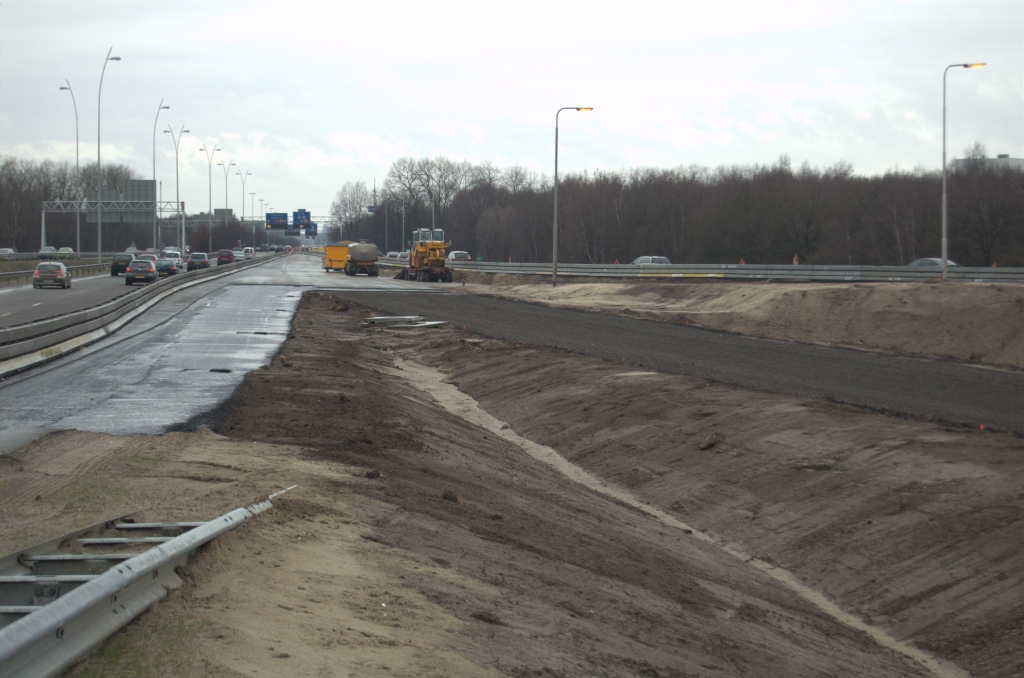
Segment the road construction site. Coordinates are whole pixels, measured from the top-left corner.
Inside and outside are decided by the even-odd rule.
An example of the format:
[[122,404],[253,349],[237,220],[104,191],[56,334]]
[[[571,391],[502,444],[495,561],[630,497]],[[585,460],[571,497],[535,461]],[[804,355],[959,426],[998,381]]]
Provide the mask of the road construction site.
[[[71,668],[70,675],[803,676],[1024,676],[1024,574],[1024,443],[1010,403],[984,430],[962,395],[939,415],[903,394],[880,406],[891,387],[876,377],[897,368],[930,383],[959,379],[964,388],[1001,389],[1003,401],[1021,395],[1022,374],[1009,356],[1020,337],[1019,315],[993,322],[974,357],[936,360],[931,346],[868,346],[828,338],[841,330],[805,308],[821,291],[774,285],[629,286],[605,283],[600,291],[532,286],[390,284],[304,269],[303,257],[290,257],[281,269],[259,267],[236,286],[267,285],[294,314],[278,345],[241,352],[248,363],[179,422],[116,435],[74,424],[69,413],[46,424],[61,429],[0,457],[0,552],[11,551],[107,518],[132,513],[136,519],[206,520],[295,484],[270,510],[209,544],[180,573],[185,584]],[[751,363],[800,365],[807,350],[848,352],[859,368],[821,369],[817,388],[807,375],[792,378],[802,384],[743,383],[715,360],[736,350],[754,351]],[[867,317],[867,298],[892,294],[926,310],[932,287],[828,288]],[[1014,311],[1022,294],[1014,287],[948,285],[957,301]],[[404,330],[362,326],[366,317],[415,310],[448,327]],[[202,309],[197,291],[150,331],[172,350],[185,307]],[[570,334],[605,317],[620,350]],[[686,331],[656,350],[644,343],[649,325]],[[948,320],[949,345],[973,342],[957,320]],[[760,294],[747,308],[713,296]],[[29,371],[0,388],[30,388]],[[216,357],[219,365],[240,352],[230,342]],[[96,360],[109,349],[98,343],[84,359]],[[845,398],[840,381],[853,382],[859,392]],[[143,420],[151,408],[135,406],[131,417]],[[670,342],[677,342],[681,358],[667,359]],[[54,378],[66,357],[44,369]],[[221,290],[221,305],[239,292]]]

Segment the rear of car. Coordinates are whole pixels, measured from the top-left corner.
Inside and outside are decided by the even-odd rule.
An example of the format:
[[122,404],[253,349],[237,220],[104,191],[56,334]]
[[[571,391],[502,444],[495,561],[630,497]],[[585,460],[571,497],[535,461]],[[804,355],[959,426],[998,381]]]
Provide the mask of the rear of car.
[[447,260],[452,261],[470,261],[471,258],[468,252],[462,251],[453,251],[448,254]]
[[42,260],[48,260],[55,259],[57,255],[57,251],[55,247],[51,246],[45,246],[40,249],[38,253],[38,258]]
[[136,258],[138,260],[142,260],[154,262],[159,258],[153,254],[143,254],[141,255],[137,255]]
[[175,261],[171,259],[159,259],[154,263],[159,277],[166,277],[177,274],[178,270]]
[[77,258],[75,251],[69,247],[61,247],[57,252],[57,258],[63,260],[68,260]]
[[129,254],[114,254],[112,257],[110,267],[110,275],[115,277],[126,272],[127,267],[134,259],[133,255]]
[[210,261],[206,253],[193,252],[189,256],[187,267],[188,271],[210,268]]
[[234,262],[235,259],[232,250],[223,249],[219,251],[217,257],[217,265],[229,264]]
[[38,289],[44,286],[57,286],[66,289],[71,287],[71,273],[64,264],[57,262],[44,262],[37,265],[33,277],[33,287]]
[[243,247],[243,253],[244,259],[255,259],[255,251],[253,247]]
[[129,264],[126,270],[126,285],[131,285],[141,282],[146,283],[153,282],[158,278],[158,274],[155,263],[152,261],[141,259],[136,259]]

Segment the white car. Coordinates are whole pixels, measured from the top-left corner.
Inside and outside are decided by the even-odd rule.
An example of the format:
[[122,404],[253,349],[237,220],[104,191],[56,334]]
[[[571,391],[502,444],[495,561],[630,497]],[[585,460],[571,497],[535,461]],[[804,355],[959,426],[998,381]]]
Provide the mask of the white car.
[[163,258],[173,260],[177,269],[182,270],[184,267],[184,261],[181,255],[178,251],[172,250],[165,250],[163,253]]
[[232,254],[235,261],[239,261],[244,259],[244,254],[242,248],[232,248]]
[[451,251],[447,257],[447,261],[470,261],[471,258],[468,252],[462,251]]
[[634,265],[670,265],[671,263],[667,257],[657,256],[642,256],[631,262]]
[[255,259],[255,251],[253,247],[246,247],[241,251],[243,251],[244,259]]

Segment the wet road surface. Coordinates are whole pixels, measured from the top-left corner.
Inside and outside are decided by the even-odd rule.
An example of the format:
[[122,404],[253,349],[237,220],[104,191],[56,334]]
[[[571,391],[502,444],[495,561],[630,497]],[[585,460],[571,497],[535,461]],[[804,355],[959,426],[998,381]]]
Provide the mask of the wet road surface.
[[158,434],[208,413],[229,398],[248,371],[269,363],[286,337],[303,290],[316,288],[337,289],[401,290],[417,284],[383,278],[353,277],[323,272],[317,258],[297,255],[177,292],[109,338],[59,360],[0,382],[0,450],[39,430],[71,428],[115,434]]
[[486,336],[547,346],[652,368],[770,392],[827,399],[904,415],[922,415],[950,422],[1024,432],[1024,373],[976,367],[952,362],[894,356],[747,337],[679,325],[611,315],[573,311],[480,296],[438,294],[426,296],[398,294],[351,293],[348,298],[393,315],[424,314],[430,319],[445,320]]

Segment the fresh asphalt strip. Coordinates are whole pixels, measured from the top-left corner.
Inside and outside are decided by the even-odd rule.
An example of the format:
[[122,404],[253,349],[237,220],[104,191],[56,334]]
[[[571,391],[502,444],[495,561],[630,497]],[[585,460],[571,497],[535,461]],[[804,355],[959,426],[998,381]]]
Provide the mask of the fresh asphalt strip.
[[509,341],[545,346],[642,366],[770,392],[825,399],[901,416],[923,416],[949,423],[1024,433],[1024,373],[981,367],[946,361],[885,355],[868,352],[749,337],[692,327],[615,315],[583,312],[480,296],[439,294],[423,295],[345,291],[346,298],[389,315],[424,315],[431,320],[448,320],[453,325],[481,335]]

